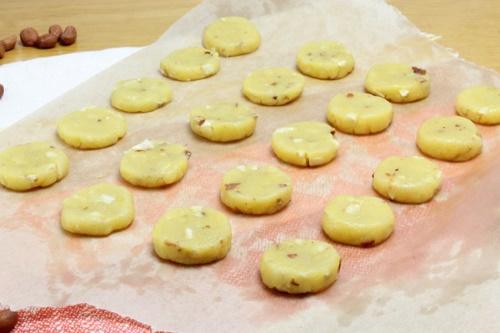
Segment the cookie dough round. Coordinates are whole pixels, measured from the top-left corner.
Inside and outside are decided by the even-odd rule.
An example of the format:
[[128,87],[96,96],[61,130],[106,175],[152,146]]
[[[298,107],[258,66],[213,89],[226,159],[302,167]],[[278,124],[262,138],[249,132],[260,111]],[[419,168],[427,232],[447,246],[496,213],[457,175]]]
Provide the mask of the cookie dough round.
[[135,212],[133,198],[130,192],[124,187],[106,183],[102,183],[88,187],[78,191],[63,201],[63,207],[61,217],[61,227],[68,232],[77,234],[95,236],[107,236],[113,232],[127,228],[132,222],[135,216]]
[[484,125],[496,125],[500,124],[500,88],[489,86],[476,86],[463,90],[458,96],[456,102],[456,113],[469,119],[476,123]]
[[340,94],[332,98],[328,106],[327,118],[331,125],[337,129],[348,134],[363,135],[378,133],[383,131],[391,124],[393,116],[393,111],[392,104],[380,97],[371,95],[366,93],[352,92]]
[[220,191],[220,197],[222,202],[228,207],[241,213],[255,215],[272,214],[284,208],[291,201],[292,187],[292,183],[290,178],[287,174],[276,168],[271,166],[240,165],[230,170],[224,174]]
[[141,112],[149,112],[158,109],[171,101],[172,97],[172,92],[170,87],[166,81],[164,80],[156,78],[140,78],[122,81],[119,81],[114,88],[111,97],[111,102],[112,106],[121,111],[134,113]]
[[404,103],[411,102],[423,99],[429,95],[430,87],[430,79],[425,70],[417,67],[404,64],[376,64],[369,70],[365,80],[365,89],[372,94],[382,97],[392,102],[399,103]]
[[121,139],[126,133],[127,129],[127,125],[124,117],[116,112],[102,108],[85,108],[85,109],[67,114],[58,121],[57,132],[60,138],[66,143],[74,148],[83,149],[96,149],[111,146]]
[[334,136],[335,132],[330,126],[321,122],[310,121],[295,123],[276,129],[272,136],[272,148],[277,157],[281,160],[287,163],[299,166],[313,167],[323,165],[328,163],[335,158],[339,144]]
[[166,142],[146,139],[125,152],[121,160],[120,167],[120,175],[130,184],[147,188],[154,188],[164,186],[178,182],[186,173],[188,166],[188,160],[191,154],[184,146],[177,144],[170,144]]
[[264,284],[269,288],[292,294],[315,293],[324,290],[333,284],[337,278],[338,273],[340,269],[341,258],[333,246],[325,242],[314,240],[308,240],[297,239],[293,240],[287,240],[272,246],[265,250],[260,260],[260,275]]
[[191,81],[206,78],[214,75],[220,70],[220,62],[219,55],[214,51],[199,47],[192,47],[174,51],[161,61],[160,66],[162,74],[170,78],[181,81]]
[[203,45],[208,49],[214,49],[221,55],[227,57],[236,56],[251,53],[258,49],[261,40],[260,35],[254,24],[246,18],[233,16],[234,17],[223,17],[218,19],[207,26],[204,31],[203,38]]
[[422,152],[431,157],[438,159],[450,161],[466,161],[471,159],[480,154],[482,149],[482,138],[476,126],[473,122],[468,119],[458,116],[438,116],[427,120],[420,126],[417,135],[417,145]]
[[296,60],[298,69],[304,74],[319,79],[339,79],[344,77],[351,73],[354,67],[354,60],[352,56],[342,44],[332,41],[318,41],[314,42],[310,42],[302,46],[298,53]]
[[251,110],[240,103],[216,103],[218,104],[208,105],[192,110],[189,117],[191,130],[196,134],[208,140],[216,142],[229,142],[243,139],[252,135],[256,126],[257,115]]
[[16,191],[25,191],[40,187],[47,187],[62,179],[67,175],[69,167],[69,160],[63,151],[46,142],[34,142],[15,146],[0,152],[0,184],[9,189]]
[[219,260],[225,257],[229,251],[231,246],[232,235],[231,226],[226,216],[217,210],[196,206],[189,208],[175,208],[170,210],[158,220],[153,229],[153,243],[156,254],[161,258],[185,265],[205,264]]
[[423,157],[418,156],[404,157],[393,156],[385,159],[378,165],[373,175],[372,187],[382,196],[396,202],[416,204],[426,202],[432,199],[439,189],[442,181],[442,174],[437,164]]
[[350,245],[367,247],[379,244],[388,238],[394,230],[395,217],[391,208],[385,201],[379,198],[371,196],[359,196],[339,195],[329,202],[326,206],[322,220],[322,227],[327,236],[334,241]]
[[243,92],[244,96],[254,103],[259,104],[272,106],[283,105],[287,104],[298,98],[301,94],[304,88],[305,80],[302,75],[287,68],[267,68],[253,71],[245,78],[243,86]]

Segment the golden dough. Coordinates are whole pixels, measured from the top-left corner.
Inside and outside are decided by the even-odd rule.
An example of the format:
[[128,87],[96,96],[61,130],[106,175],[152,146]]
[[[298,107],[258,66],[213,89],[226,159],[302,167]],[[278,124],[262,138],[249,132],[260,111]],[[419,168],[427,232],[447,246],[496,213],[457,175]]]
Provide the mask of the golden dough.
[[391,103],[380,97],[364,93],[352,92],[340,94],[332,98],[329,104],[327,117],[330,124],[340,131],[351,134],[364,135],[378,133],[385,130],[391,124],[393,116],[393,111]]
[[327,236],[334,241],[346,244],[365,247],[376,245],[384,241],[390,236],[394,229],[395,218],[392,210],[388,204],[383,200],[379,198],[370,196],[357,196],[339,195],[329,202],[326,206],[322,220],[322,227]]
[[482,147],[482,140],[479,131],[472,121],[459,116],[438,116],[427,120],[422,124],[418,130],[417,137],[417,145],[421,151],[427,155],[437,159],[452,161],[466,161],[471,159],[480,154]]
[[190,154],[186,147],[178,144],[171,144],[161,141],[155,141],[148,139],[126,151],[123,156],[120,165],[120,175],[129,183],[138,186],[149,188],[161,187],[167,185],[177,182],[185,175],[188,167],[188,161]]
[[479,124],[486,125],[496,125],[500,124],[500,88],[489,86],[476,86],[463,90],[458,96],[456,102],[456,113],[465,117]]
[[399,103],[404,103],[411,102],[423,99],[429,95],[430,87],[430,79],[425,70],[420,68],[403,64],[376,64],[369,70],[365,80],[365,89],[372,94],[382,97],[392,102]]
[[172,92],[170,87],[166,81],[164,80],[156,78],[141,78],[137,79],[132,79],[118,82],[115,86],[111,96],[111,102],[112,106],[119,110],[126,112],[149,112],[159,108],[170,102],[172,98]]
[[208,49],[214,49],[221,55],[227,57],[236,56],[253,52],[258,49],[261,40],[260,35],[255,26],[252,22],[243,17],[234,17],[222,17],[213,22],[206,27],[203,34],[203,45]]
[[260,275],[263,282],[267,287],[291,294],[314,293],[324,290],[333,284],[337,278],[338,273],[340,269],[340,256],[332,245],[322,241],[297,239],[293,240],[287,240],[272,246],[265,250],[260,260]]
[[345,48],[342,44],[332,41],[317,41],[304,44],[299,51],[296,59],[298,68],[302,73],[315,78],[322,79],[339,79],[344,77],[351,73],[354,67],[354,60],[352,56]]
[[60,119],[57,126],[57,132],[60,138],[69,145],[75,148],[84,149],[96,149],[111,146],[121,139],[126,133],[127,129],[127,125],[124,117],[116,112],[107,109],[99,108],[85,108],[85,109],[67,114]]
[[210,263],[224,258],[230,250],[232,237],[231,226],[226,216],[219,211],[209,208],[196,206],[189,208],[175,208],[170,210],[158,220],[153,229],[153,243],[155,251],[159,257],[178,263],[187,265],[202,264]]
[[327,124],[320,122],[308,121],[310,122],[301,122],[288,125],[275,130],[272,136],[272,148],[277,157],[283,161],[294,165],[311,167],[323,165],[329,162],[335,158],[339,143],[334,137],[335,131]]
[[438,191],[441,185],[442,179],[442,174],[437,164],[423,157],[416,156],[406,157],[399,157],[394,156],[384,159],[377,167],[373,176],[372,186],[379,194],[389,199],[397,202],[418,204],[429,201]]
[[189,117],[191,130],[196,134],[211,141],[218,142],[227,142],[240,140],[252,135],[255,129],[257,116],[253,111],[240,103],[219,103],[212,105],[208,105],[196,108],[191,112]]
[[251,101],[258,104],[273,106],[288,104],[299,97],[303,91],[305,80],[302,75],[287,68],[268,68],[256,70],[249,74],[244,81],[243,88],[243,94]]
[[206,78],[214,75],[220,70],[220,61],[219,56],[216,52],[199,47],[192,47],[174,51],[161,61],[160,66],[162,74],[170,78],[181,81],[191,81]]
[[225,205],[234,210],[246,214],[258,215],[265,214],[272,214],[284,208],[291,201],[292,185],[290,177],[285,173],[274,167],[268,166],[240,165],[230,170],[224,174],[220,191],[220,196],[221,200]]
[[40,187],[47,187],[62,179],[67,175],[69,167],[69,160],[63,151],[46,142],[34,142],[15,146],[0,152],[0,184],[9,189],[17,191],[25,191]]
[[61,215],[61,225],[63,229],[71,233],[94,236],[106,236],[115,231],[127,228],[133,222],[135,215],[133,199],[131,194],[125,187],[104,183],[91,186],[78,191],[63,201],[63,207]]

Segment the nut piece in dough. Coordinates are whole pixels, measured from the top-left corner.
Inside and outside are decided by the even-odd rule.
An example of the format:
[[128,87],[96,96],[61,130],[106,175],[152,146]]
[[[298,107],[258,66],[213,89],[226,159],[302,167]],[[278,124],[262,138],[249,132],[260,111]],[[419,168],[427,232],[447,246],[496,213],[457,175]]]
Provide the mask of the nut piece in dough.
[[253,111],[240,103],[218,103],[211,105],[207,105],[203,107],[199,107],[192,110],[189,117],[191,130],[196,134],[208,140],[216,142],[229,142],[243,139],[252,135],[255,129],[257,116]]
[[500,124],[500,88],[489,86],[476,86],[464,90],[458,95],[455,106],[457,114],[465,117],[476,123],[484,125],[496,125]]
[[386,99],[391,102],[402,103],[412,102],[426,98],[429,94],[430,88],[430,80],[429,76],[425,70],[417,67],[404,64],[376,64],[369,70],[365,80],[365,88],[368,92]]
[[82,149],[96,149],[111,146],[121,139],[126,133],[127,129],[127,125],[124,117],[116,112],[102,108],[87,108],[70,113],[64,116],[58,121],[57,132],[60,138],[69,145],[75,148]]
[[47,187],[62,179],[67,175],[69,167],[69,160],[63,151],[46,142],[34,142],[15,146],[0,152],[0,184],[9,189],[16,191],[25,191],[40,187]]
[[263,283],[269,288],[292,294],[315,293],[324,290],[333,284],[337,278],[340,267],[341,260],[339,254],[332,245],[322,241],[297,239],[293,240],[287,240],[272,246],[265,250],[260,260],[260,275]]
[[438,116],[427,120],[420,126],[417,135],[417,145],[422,152],[431,157],[438,159],[450,161],[466,161],[471,159],[480,154],[482,147],[482,141],[481,136],[475,124],[468,119],[458,116]]
[[181,81],[191,81],[206,78],[214,75],[220,70],[220,62],[219,55],[214,51],[199,47],[191,47],[174,51],[161,61],[160,66],[162,74],[170,78]]
[[310,42],[302,46],[298,53],[296,61],[298,69],[304,74],[319,79],[339,79],[344,77],[351,73],[354,67],[354,60],[352,56],[345,48],[342,44],[332,41],[317,41],[315,42]]
[[161,187],[167,185],[177,182],[185,175],[188,167],[188,161],[190,154],[186,147],[178,144],[170,144],[163,141],[157,141],[146,139],[146,140],[134,146],[125,152],[121,160],[120,167],[120,175],[129,183],[138,186],[149,188]]
[[417,204],[429,201],[438,191],[441,185],[442,179],[442,174],[437,164],[426,158],[418,156],[404,157],[393,156],[385,159],[377,166],[373,176],[372,186],[379,194],[395,202]]
[[272,214],[284,208],[291,201],[292,185],[290,177],[282,171],[274,167],[270,166],[240,165],[224,173],[220,191],[220,197],[222,202],[228,207],[241,213],[255,215]]
[[383,131],[391,124],[393,116],[393,111],[392,104],[380,97],[364,93],[354,92],[339,94],[332,98],[328,106],[327,118],[331,125],[342,132],[357,135],[364,135],[378,133]]
[[227,57],[236,56],[253,52],[258,49],[261,40],[260,35],[255,26],[252,22],[243,17],[222,17],[211,23],[205,28],[203,36],[203,45],[208,49],[214,49],[222,56]]
[[254,103],[259,104],[273,106],[288,104],[299,97],[303,91],[305,80],[302,75],[287,68],[267,68],[253,71],[245,78],[243,86],[243,92],[244,96]]
[[158,109],[171,101],[172,97],[172,92],[170,87],[166,81],[164,80],[156,78],[139,78],[130,80],[120,81],[116,84],[111,95],[111,102],[112,106],[119,110],[126,112],[149,112]]
[[371,196],[357,196],[339,195],[330,201],[325,208],[322,220],[322,227],[327,236],[334,241],[341,243],[357,246],[367,247],[379,244],[388,238],[394,230],[395,217],[391,208],[385,201],[379,198]]
[[335,131],[328,125],[321,122],[309,121],[290,124],[275,130],[272,136],[272,148],[277,157],[284,162],[295,165],[311,167],[320,166],[328,163],[335,158],[339,143],[334,137]]
[[175,208],[170,210],[164,215],[159,220],[155,225],[153,231],[153,243],[156,254],[161,258],[185,265],[205,264],[219,260],[225,257],[229,251],[231,246],[232,236],[231,226],[226,216],[220,212],[214,209],[197,206],[187,208]]
[[61,225],[63,229],[71,233],[94,236],[107,236],[113,232],[127,228],[132,222],[135,216],[135,212],[133,198],[130,192],[124,187],[111,184],[102,183],[88,187],[78,191],[63,201],[63,207],[61,217]]

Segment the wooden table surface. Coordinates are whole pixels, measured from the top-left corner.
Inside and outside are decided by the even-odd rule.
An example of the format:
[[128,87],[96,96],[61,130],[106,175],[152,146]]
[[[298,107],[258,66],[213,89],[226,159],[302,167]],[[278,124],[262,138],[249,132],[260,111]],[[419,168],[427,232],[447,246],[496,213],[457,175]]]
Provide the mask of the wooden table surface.
[[[73,0],[0,0],[0,38],[19,33],[24,27],[31,26],[44,33],[51,24],[57,23],[63,26],[70,24],[76,26],[78,31],[78,42],[70,47],[59,46],[49,50],[40,50],[17,45],[15,50],[8,52],[0,64],[37,57],[87,50],[96,50],[124,46],[144,46],[154,41],[173,23],[201,0]],[[398,8],[423,31],[441,36],[440,43],[457,51],[466,59],[482,65],[494,68],[500,72],[500,0],[495,0],[387,0]]]

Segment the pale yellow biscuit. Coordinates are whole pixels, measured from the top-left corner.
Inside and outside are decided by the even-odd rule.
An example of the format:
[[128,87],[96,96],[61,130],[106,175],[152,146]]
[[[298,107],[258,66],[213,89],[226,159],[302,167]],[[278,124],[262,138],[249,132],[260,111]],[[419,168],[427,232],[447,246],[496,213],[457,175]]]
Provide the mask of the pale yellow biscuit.
[[175,208],[170,210],[160,218],[153,228],[153,243],[156,254],[161,258],[185,265],[205,264],[219,260],[225,257],[229,251],[231,246],[232,235],[231,226],[226,216],[217,210],[197,206],[189,208]]
[[46,187],[51,185],[63,178],[67,175],[69,167],[69,160],[63,151],[46,142],[33,142],[15,146],[0,152],[0,184],[9,189],[17,191],[25,191],[40,187]]
[[352,56],[342,44],[332,41],[317,41],[315,42],[309,42],[302,46],[298,53],[296,60],[298,69],[303,73],[314,78],[325,79],[339,79],[344,77],[351,73],[354,67],[354,60]]
[[127,228],[132,222],[135,216],[135,212],[133,198],[130,192],[125,187],[104,183],[91,186],[78,191],[63,201],[63,207],[61,215],[61,225],[63,229],[71,233],[94,236],[107,236],[113,232]]
[[340,269],[341,259],[338,253],[333,246],[325,242],[314,240],[308,240],[297,239],[293,240],[287,240],[272,246],[265,250],[260,260],[260,275],[264,284],[269,288],[292,294],[315,293],[324,290],[333,284],[337,278]]
[[206,27],[203,34],[203,45],[208,49],[214,49],[221,55],[227,57],[236,56],[253,52],[258,49],[261,40],[260,35],[254,24],[244,17],[222,17],[213,22]]
[[323,165],[329,162],[335,158],[339,144],[334,136],[335,132],[329,125],[321,122],[309,121],[290,124],[275,130],[272,136],[272,148],[277,157],[283,161],[294,165],[311,167]]
[[389,199],[397,202],[418,204],[431,200],[438,191],[441,185],[442,179],[442,174],[437,164],[423,157],[416,156],[406,157],[401,157],[393,156],[385,159],[378,165],[373,175],[372,186],[379,194]]
[[138,186],[149,188],[162,187],[179,181],[186,173],[188,166],[188,160],[191,154],[186,147],[178,144],[170,144],[166,142],[146,139],[125,152],[121,160],[120,167],[120,175],[129,183]]
[[116,112],[107,109],[99,108],[87,108],[82,110],[70,113],[62,117],[59,121],[57,127],[57,132],[60,138],[69,145],[75,148],[84,149],[96,149],[111,146],[121,139],[126,133],[127,129],[127,125],[124,117]]
[[161,61],[160,66],[162,74],[170,78],[181,81],[189,81],[203,79],[214,75],[220,70],[220,60],[217,52],[199,47],[192,47],[174,51]]
[[417,145],[421,151],[427,155],[437,159],[452,161],[466,161],[471,159],[480,154],[482,147],[482,141],[480,133],[474,123],[468,119],[458,116],[438,116],[427,120],[422,124],[418,130],[417,137]]
[[298,98],[301,94],[303,90],[305,81],[302,75],[287,68],[267,68],[253,71],[245,78],[243,86],[243,94],[251,101],[258,104],[274,106],[287,104]]
[[322,228],[329,238],[337,242],[352,245],[366,247],[376,245],[384,241],[390,236],[394,229],[395,218],[391,207],[383,200],[379,198],[370,196],[359,196],[339,195],[330,201],[325,208],[322,220]]
[[350,92],[337,95],[332,98],[328,106],[328,110],[327,117],[330,124],[340,131],[351,134],[364,135],[378,133],[385,130],[391,124],[393,116],[393,109],[391,103],[380,97],[364,93],[354,92]]
[[172,92],[170,87],[166,81],[164,80],[156,78],[139,78],[130,80],[120,81],[116,84],[111,95],[111,102],[112,106],[119,110],[126,112],[149,112],[158,109],[171,101],[172,97]]
[[476,86],[463,90],[458,96],[456,102],[456,113],[465,117],[479,124],[486,125],[495,125],[500,124],[500,88],[489,86]]
[[255,129],[257,116],[252,110],[240,103],[218,103],[211,105],[207,105],[203,107],[199,107],[192,110],[189,116],[191,130],[196,134],[208,140],[216,142],[227,142],[240,140],[252,135]]
[[429,95],[430,87],[430,80],[429,76],[425,70],[417,67],[404,64],[393,64],[379,64],[375,65],[369,70],[365,80],[365,89],[372,94],[382,97],[392,102],[401,103],[411,102],[423,99]]
[[292,185],[290,177],[282,171],[274,167],[270,166],[240,165],[230,170],[224,174],[220,191],[220,196],[221,200],[225,205],[234,210],[246,214],[258,215],[265,214],[272,214],[284,208],[291,201]]

